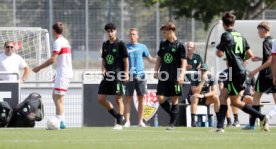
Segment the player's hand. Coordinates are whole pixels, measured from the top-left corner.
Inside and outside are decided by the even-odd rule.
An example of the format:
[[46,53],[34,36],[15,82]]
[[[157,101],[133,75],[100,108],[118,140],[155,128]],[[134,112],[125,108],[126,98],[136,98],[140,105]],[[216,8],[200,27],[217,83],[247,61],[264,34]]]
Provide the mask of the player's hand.
[[102,75],[105,76],[106,76],[106,69],[102,69]]
[[158,79],[158,72],[155,72],[154,75],[154,79]]
[[257,56],[252,57],[251,59],[253,62],[262,61],[262,58]]
[[35,67],[31,70],[36,73],[40,71],[40,68],[39,67]]
[[179,76],[177,81],[179,85],[183,85],[184,83],[184,78],[181,76]]

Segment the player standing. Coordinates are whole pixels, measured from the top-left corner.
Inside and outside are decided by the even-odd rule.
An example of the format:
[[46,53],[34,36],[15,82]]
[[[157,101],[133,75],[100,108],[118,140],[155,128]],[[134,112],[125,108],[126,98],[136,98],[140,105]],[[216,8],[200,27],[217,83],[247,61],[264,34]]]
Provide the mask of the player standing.
[[53,32],[53,34],[56,39],[53,43],[53,53],[51,57],[42,64],[38,66],[33,68],[33,72],[37,73],[38,72],[42,69],[43,69],[55,63],[56,61],[56,73],[54,81],[53,99],[55,104],[56,110],[56,116],[60,121],[60,128],[62,129],[66,128],[64,119],[64,96],[68,90],[69,84],[70,84],[70,80],[73,76],[72,64],[71,47],[67,39],[63,36],[64,28],[64,24],[61,22],[57,22],[52,26]]
[[[128,54],[127,49],[123,41],[119,40],[116,36],[117,31],[115,24],[111,23],[105,24],[105,30],[108,36],[108,41],[103,42],[102,49],[102,69],[103,79],[100,84],[98,94],[98,100],[101,105],[105,107],[112,116],[116,119],[116,123],[113,129],[117,130],[121,130],[123,128],[122,126],[124,107],[123,100],[122,96],[124,95],[124,90],[123,81],[127,81],[129,76],[128,71],[129,73],[129,69]],[[108,95],[115,95],[116,99],[116,102],[118,106],[118,114],[114,109],[112,103],[106,99]]]
[[[161,26],[160,30],[162,31],[163,35],[166,40],[165,41],[161,41],[158,53],[158,55],[154,70],[154,78],[158,78],[157,91],[157,97],[159,102],[161,106],[170,116],[170,121],[169,125],[168,130],[173,129],[175,125],[177,115],[179,110],[178,107],[178,96],[182,96],[182,85],[184,82],[184,74],[186,67],[187,62],[186,59],[186,51],[184,45],[178,41],[175,32],[176,28],[173,23],[168,23]],[[173,105],[170,105],[169,101],[164,98],[169,96]]]
[[133,96],[134,90],[136,90],[138,101],[138,125],[141,127],[146,127],[146,126],[143,121],[144,107],[144,96],[146,93],[146,80],[145,75],[143,58],[146,58],[149,62],[154,63],[156,62],[155,58],[152,58],[150,54],[146,45],[142,44],[138,42],[139,37],[137,28],[131,28],[129,32],[130,43],[127,44],[127,46],[129,57],[129,67],[130,80],[126,85],[125,108],[124,114],[126,119],[126,121],[124,125],[124,127],[130,127],[130,105],[131,99]]
[[[253,77],[259,72],[255,87],[255,91],[253,95],[253,106],[252,106],[255,110],[260,111],[260,99],[263,93],[272,93],[275,103],[276,101],[276,89],[274,85],[273,84],[272,72],[271,67],[271,61],[272,59],[271,54],[272,44],[274,40],[270,35],[270,24],[267,22],[262,22],[257,26],[259,37],[263,39],[264,39],[263,44],[263,58],[257,57],[253,60],[256,61],[262,61],[262,65],[257,68],[249,74],[252,78]],[[255,125],[256,117],[251,115],[250,120],[250,124],[245,126],[244,129],[255,129]]]
[[232,105],[253,116],[257,117],[264,122],[262,126],[265,131],[269,130],[268,120],[268,116],[264,115],[257,111],[249,105],[241,101],[242,93],[243,95],[244,86],[243,86],[246,79],[246,70],[244,64],[244,60],[250,58],[254,60],[253,54],[245,38],[238,32],[234,30],[234,25],[236,17],[228,12],[223,15],[222,19],[223,23],[223,27],[226,32],[222,34],[220,43],[217,47],[216,55],[221,58],[225,52],[228,63],[229,70],[228,74],[228,78],[226,87],[220,95],[220,104],[221,102],[218,118],[217,132],[224,132],[224,123],[225,117],[227,110],[227,104],[226,102],[229,95],[230,97]]

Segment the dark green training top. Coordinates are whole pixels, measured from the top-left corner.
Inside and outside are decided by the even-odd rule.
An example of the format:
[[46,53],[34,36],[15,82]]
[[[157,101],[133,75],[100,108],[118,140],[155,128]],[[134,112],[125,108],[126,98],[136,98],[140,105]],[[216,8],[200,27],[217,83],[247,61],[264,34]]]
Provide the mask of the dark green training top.
[[[186,59],[186,51],[184,45],[177,40],[171,43],[170,41],[166,40],[165,41],[161,41],[159,50],[157,54],[161,59],[161,64],[160,68],[159,73],[161,73],[161,78],[164,79],[165,79],[166,75],[165,73],[167,73],[168,77],[168,80],[163,80],[164,81],[177,81],[177,78],[178,68],[181,68],[181,59]],[[160,78],[159,79],[160,81]]]
[[[267,36],[263,42],[263,57],[262,64],[264,64],[268,59],[271,55],[272,44],[274,40],[271,36],[268,36],[268,38]],[[267,78],[272,79],[272,70],[270,65],[269,67],[268,67],[264,69],[259,72],[259,77],[263,78]]]
[[191,69],[187,69],[187,71],[197,71],[197,67],[201,64],[203,63],[201,56],[198,54],[194,53],[192,57],[192,59],[189,59],[187,56],[187,64],[192,66],[192,68]]
[[117,39],[111,44],[108,40],[103,43],[102,50],[102,54],[101,56],[105,62],[105,65],[106,71],[114,71],[112,72],[124,71],[124,66],[123,59],[128,57],[128,54],[127,49],[123,41]]
[[246,51],[250,49],[246,39],[238,32],[232,29],[227,30],[222,34],[220,43],[216,46],[217,49],[225,52],[228,63],[228,67],[231,68],[232,68],[232,74],[233,76],[237,76],[243,74],[243,76],[246,72],[245,66],[244,65],[244,61],[246,53]]

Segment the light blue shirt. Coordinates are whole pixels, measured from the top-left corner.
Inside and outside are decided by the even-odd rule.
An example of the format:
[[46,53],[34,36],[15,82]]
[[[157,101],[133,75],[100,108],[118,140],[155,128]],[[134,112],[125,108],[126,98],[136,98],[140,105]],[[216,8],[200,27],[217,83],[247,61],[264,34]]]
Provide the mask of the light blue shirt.
[[135,44],[129,43],[127,44],[127,48],[129,56],[129,69],[130,67],[129,73],[135,77],[137,76],[141,76],[145,75],[144,67],[144,63],[143,59],[144,57],[148,57],[150,55],[148,49],[144,44],[138,43]]

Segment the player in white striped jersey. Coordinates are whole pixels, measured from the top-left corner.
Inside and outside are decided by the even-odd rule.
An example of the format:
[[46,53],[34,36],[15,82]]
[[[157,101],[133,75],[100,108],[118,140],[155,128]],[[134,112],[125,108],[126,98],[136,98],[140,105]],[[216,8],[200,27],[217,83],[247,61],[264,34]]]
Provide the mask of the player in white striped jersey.
[[70,82],[70,80],[73,76],[72,63],[71,51],[71,47],[67,39],[63,37],[64,26],[62,22],[56,22],[53,26],[53,34],[56,38],[53,44],[53,52],[51,57],[46,61],[42,64],[38,66],[33,68],[33,72],[38,72],[42,69],[51,65],[56,62],[56,73],[54,83],[53,98],[56,108],[56,117],[61,121],[60,126],[61,130],[65,128],[64,117],[64,96],[67,91],[68,91],[68,87]]

